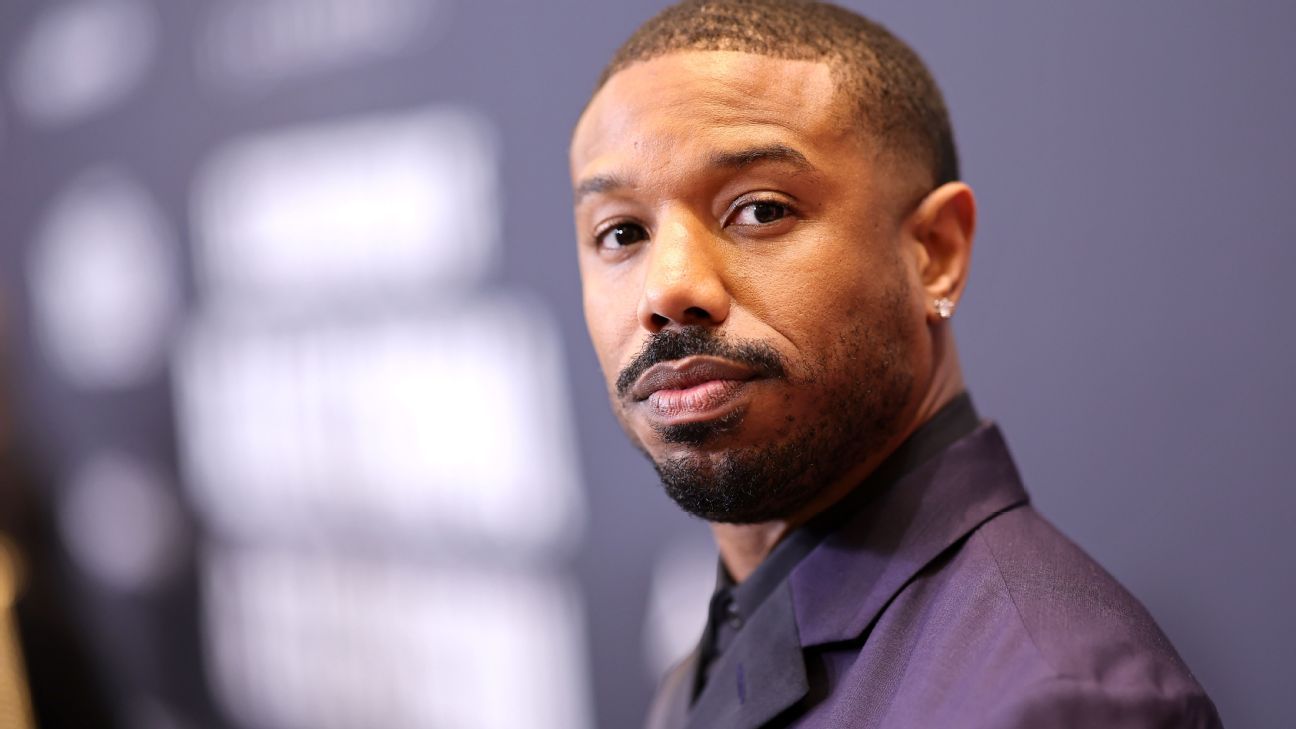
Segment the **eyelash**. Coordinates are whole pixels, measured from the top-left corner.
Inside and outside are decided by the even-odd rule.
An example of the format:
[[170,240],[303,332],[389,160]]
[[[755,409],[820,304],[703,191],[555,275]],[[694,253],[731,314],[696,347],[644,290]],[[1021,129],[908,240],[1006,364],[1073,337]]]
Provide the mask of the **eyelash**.
[[[795,216],[797,212],[793,205],[781,198],[769,197],[755,197],[736,202],[730,209],[730,214],[726,216],[726,227],[733,225],[741,225],[745,227],[759,227],[769,225],[774,225],[790,216]],[[595,247],[607,250],[619,250],[625,248],[649,238],[646,228],[641,224],[631,220],[619,220],[611,223],[597,230],[594,235],[594,241]],[[783,212],[778,218],[767,223],[760,223],[740,224],[732,222],[744,210],[759,205],[766,205],[780,208]],[[600,243],[604,237],[615,232],[619,228],[632,226],[641,230],[641,238],[633,243],[614,246],[604,246]]]
[[[754,197],[739,202],[730,209],[734,212],[727,218],[731,221],[738,217],[741,211],[760,205],[766,205],[781,208],[784,213],[770,223],[754,223],[758,226],[772,225],[796,212],[792,205],[780,198],[770,197]],[[736,224],[730,221],[730,225]]]

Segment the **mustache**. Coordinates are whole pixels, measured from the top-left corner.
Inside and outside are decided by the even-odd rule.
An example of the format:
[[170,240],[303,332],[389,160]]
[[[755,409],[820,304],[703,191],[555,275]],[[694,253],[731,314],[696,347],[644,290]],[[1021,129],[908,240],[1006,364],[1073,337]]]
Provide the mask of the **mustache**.
[[769,343],[751,340],[733,341],[723,338],[712,329],[700,326],[687,326],[682,328],[659,331],[647,340],[639,352],[620,372],[615,386],[618,397],[625,400],[629,391],[646,370],[657,364],[693,356],[710,356],[729,360],[749,367],[761,378],[784,378],[786,374],[783,358]]

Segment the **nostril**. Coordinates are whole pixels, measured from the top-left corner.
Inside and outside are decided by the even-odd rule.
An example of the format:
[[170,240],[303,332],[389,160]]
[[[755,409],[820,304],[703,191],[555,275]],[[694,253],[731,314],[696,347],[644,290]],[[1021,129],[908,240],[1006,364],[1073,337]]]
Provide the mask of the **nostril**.
[[702,307],[693,306],[671,315],[654,312],[650,316],[651,326],[655,329],[661,329],[673,323],[679,325],[704,324],[714,322],[711,314]]

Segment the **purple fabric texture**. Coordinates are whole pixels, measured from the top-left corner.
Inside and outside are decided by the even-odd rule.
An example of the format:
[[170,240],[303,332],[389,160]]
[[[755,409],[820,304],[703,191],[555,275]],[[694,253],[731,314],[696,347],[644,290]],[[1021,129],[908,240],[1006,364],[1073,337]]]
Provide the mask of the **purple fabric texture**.
[[1089,557],[1032,508],[998,428],[987,423],[896,483],[811,552],[755,614],[712,668],[706,686],[690,707],[688,698],[697,656],[690,656],[666,677],[648,717],[649,729],[729,729],[765,727],[1009,728],[1014,727],[1220,727],[1215,707],[1142,605]]

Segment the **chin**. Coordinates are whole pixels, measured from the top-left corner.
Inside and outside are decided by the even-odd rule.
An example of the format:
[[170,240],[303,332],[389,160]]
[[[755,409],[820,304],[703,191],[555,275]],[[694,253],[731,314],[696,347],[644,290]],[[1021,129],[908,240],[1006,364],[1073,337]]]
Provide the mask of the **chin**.
[[651,458],[668,496],[687,512],[711,522],[753,524],[788,518],[800,513],[852,467],[869,459],[895,435],[904,401],[905,379],[897,377],[893,387],[883,389],[891,397],[879,397],[864,389],[846,393],[851,397],[823,397],[807,403],[795,403],[780,397],[777,403],[754,403],[732,422],[720,418],[691,424],[687,427],[649,428],[647,441],[653,444]]
[[710,522],[742,524],[762,523],[791,516],[811,501],[826,484],[789,461],[787,447],[771,445],[762,448],[752,447],[727,448],[708,452],[692,449],[682,449],[653,463],[667,495],[686,512]]
[[718,418],[688,422],[652,424],[651,429],[657,441],[666,446],[683,446],[694,449],[711,450],[732,445],[736,437],[742,435],[744,421],[747,413],[745,409],[736,409]]

